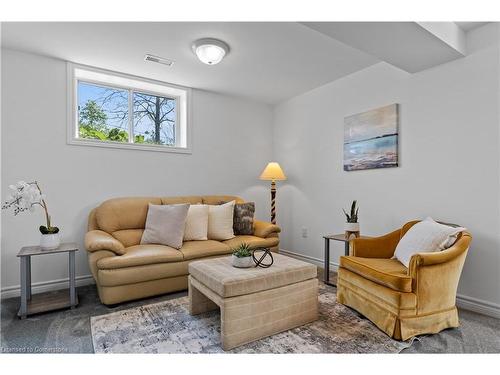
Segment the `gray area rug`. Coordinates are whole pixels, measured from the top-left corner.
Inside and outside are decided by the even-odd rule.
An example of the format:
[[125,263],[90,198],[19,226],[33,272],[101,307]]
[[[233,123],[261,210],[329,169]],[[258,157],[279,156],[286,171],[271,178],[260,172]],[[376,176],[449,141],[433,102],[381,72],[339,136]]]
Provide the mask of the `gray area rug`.
[[[91,334],[95,353],[223,353],[219,340],[220,330],[220,315],[218,311],[214,311],[195,316],[188,315],[188,297],[181,298],[133,308],[91,318]],[[229,353],[398,353],[405,348],[411,346],[411,342],[399,342],[388,337],[368,320],[352,310],[336,302],[335,289],[321,286],[319,298],[320,304],[318,321],[250,343],[234,349]]]

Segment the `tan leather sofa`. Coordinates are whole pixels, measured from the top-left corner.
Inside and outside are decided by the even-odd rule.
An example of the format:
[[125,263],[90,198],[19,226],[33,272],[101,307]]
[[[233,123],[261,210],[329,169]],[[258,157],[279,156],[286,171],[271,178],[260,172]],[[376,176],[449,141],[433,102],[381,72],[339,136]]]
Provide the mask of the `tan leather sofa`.
[[461,273],[471,240],[471,234],[465,231],[460,234],[454,245],[443,251],[431,253],[420,253],[413,255],[408,268],[392,257],[398,243],[403,236],[417,221],[407,222],[403,227],[381,237],[369,238],[358,238],[350,241],[352,256],[341,256],[337,288],[337,301],[358,311],[370,320],[388,335],[398,340],[406,340],[416,335],[437,333],[444,329],[459,326],[458,312],[455,304],[457,289]]
[[166,246],[153,244],[141,245],[140,242],[144,228],[149,204],[176,204],[180,203],[199,204],[217,204],[234,200],[239,203],[244,201],[236,196],[215,196],[151,197],[118,198],[107,200],[90,212],[87,231],[85,238],[85,246],[88,252],[89,265],[97,286],[100,299],[106,305],[188,289],[188,265],[192,260],[229,255],[232,248],[244,241],[254,247],[269,247],[274,251],[278,251],[280,228],[274,224],[254,220],[254,235],[237,236],[227,241],[186,241],[180,250]]

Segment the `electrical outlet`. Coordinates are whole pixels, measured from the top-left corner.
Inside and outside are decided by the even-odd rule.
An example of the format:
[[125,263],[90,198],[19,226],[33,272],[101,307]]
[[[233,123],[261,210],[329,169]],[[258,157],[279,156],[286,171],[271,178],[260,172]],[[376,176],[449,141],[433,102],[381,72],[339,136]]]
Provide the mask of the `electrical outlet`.
[[302,227],[301,231],[302,235],[303,238],[307,238],[308,236],[308,229],[306,227]]

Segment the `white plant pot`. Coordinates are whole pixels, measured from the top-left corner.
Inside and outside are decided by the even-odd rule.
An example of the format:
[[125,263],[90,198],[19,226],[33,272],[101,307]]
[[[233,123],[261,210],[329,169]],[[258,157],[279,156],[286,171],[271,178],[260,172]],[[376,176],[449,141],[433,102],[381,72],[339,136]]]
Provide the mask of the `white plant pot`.
[[352,232],[358,232],[360,231],[360,227],[359,223],[350,223],[346,222],[344,226],[344,229],[347,233],[347,231]]
[[52,234],[41,234],[40,243],[40,248],[46,250],[55,249],[59,247],[61,242],[60,239],[60,234],[58,233],[54,233]]
[[236,255],[232,255],[232,264],[234,267],[241,268],[248,268],[254,266],[255,266],[255,264],[252,257],[244,257],[240,258],[235,256]]

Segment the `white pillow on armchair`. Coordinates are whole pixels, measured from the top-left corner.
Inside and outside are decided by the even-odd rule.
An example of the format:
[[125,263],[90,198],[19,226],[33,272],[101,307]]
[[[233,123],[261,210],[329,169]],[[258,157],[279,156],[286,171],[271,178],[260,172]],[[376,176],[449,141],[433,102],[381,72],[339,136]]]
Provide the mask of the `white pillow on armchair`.
[[458,234],[467,229],[462,227],[453,227],[438,223],[428,216],[426,219],[412,226],[400,240],[396,248],[393,258],[397,259],[408,268],[411,258],[414,254],[421,253],[437,252],[448,248],[454,244],[457,238]]

